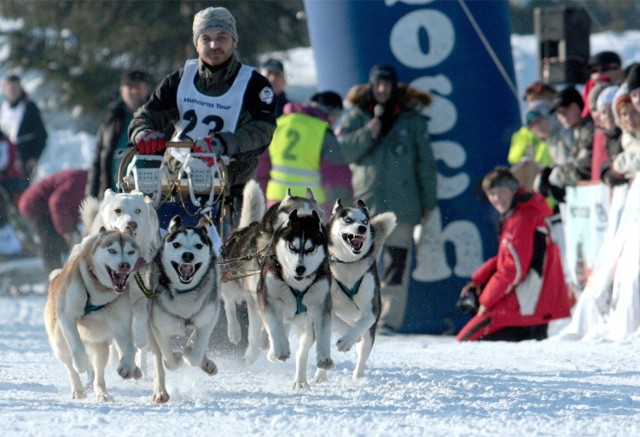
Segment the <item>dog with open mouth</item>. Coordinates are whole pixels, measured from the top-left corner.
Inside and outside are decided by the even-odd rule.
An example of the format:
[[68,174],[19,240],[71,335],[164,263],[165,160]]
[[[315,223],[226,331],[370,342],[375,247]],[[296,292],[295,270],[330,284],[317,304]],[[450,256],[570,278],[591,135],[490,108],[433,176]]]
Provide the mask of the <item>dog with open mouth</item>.
[[[154,384],[153,401],[157,403],[166,403],[170,397],[165,384],[165,369],[174,370],[186,362],[191,366],[200,368],[209,375],[217,374],[217,365],[206,356],[209,339],[218,320],[220,309],[219,286],[219,274],[213,245],[208,232],[208,223],[204,218],[195,226],[183,226],[181,216],[174,216],[169,223],[168,230],[149,270],[148,282],[155,295],[150,300],[149,320],[150,332],[149,340],[150,348],[154,356]],[[178,350],[174,350],[175,337],[185,340]]]
[[[381,309],[380,284],[377,267],[378,261],[385,241],[396,225],[396,215],[392,212],[384,212],[371,218],[368,209],[362,200],[358,200],[353,207],[344,207],[339,198],[334,205],[331,217],[327,225],[328,239],[329,263],[332,277],[331,292],[333,307],[333,329],[341,336],[337,342],[337,347],[340,352],[348,352],[355,344],[357,349],[357,363],[352,375],[354,379],[363,377],[365,364],[372,350]],[[327,375],[326,370],[318,369],[314,381],[326,380]]]
[[313,209],[310,215],[298,215],[298,209],[289,212],[288,218],[275,232],[262,268],[257,290],[261,317],[270,339],[270,348],[267,356],[270,361],[286,361],[291,355],[288,336],[288,326],[297,327],[298,345],[296,356],[296,366],[293,389],[309,389],[306,375],[309,349],[316,342],[316,368],[326,370],[330,369],[334,366],[330,354],[331,330],[331,302],[330,285],[331,281],[327,255],[327,237],[325,228],[317,212]]
[[76,246],[77,256],[70,258],[63,267],[51,273],[47,301],[44,314],[45,324],[50,344],[56,357],[66,365],[71,382],[73,399],[85,398],[84,389],[78,374],[88,372],[93,378],[93,388],[99,401],[113,400],[106,390],[104,374],[109,355],[109,345],[114,339],[120,353],[120,360],[117,372],[123,378],[140,378],[142,373],[135,363],[135,353],[131,323],[133,315],[129,299],[131,275],[144,264],[141,253],[130,228],[123,232],[102,229]]

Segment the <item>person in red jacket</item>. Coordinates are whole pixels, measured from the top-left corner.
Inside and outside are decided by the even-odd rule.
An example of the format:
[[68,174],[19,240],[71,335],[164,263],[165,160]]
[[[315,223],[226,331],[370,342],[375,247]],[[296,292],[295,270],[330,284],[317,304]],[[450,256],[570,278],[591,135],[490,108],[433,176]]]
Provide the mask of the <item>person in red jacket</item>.
[[40,254],[46,270],[50,272],[62,266],[70,249],[77,240],[77,227],[80,221],[79,207],[84,197],[84,192],[87,181],[88,171],[80,169],[70,169],[54,173],[32,184],[22,195],[19,202],[19,211],[27,219],[41,239]]
[[506,167],[497,167],[486,175],[482,182],[482,187],[490,202],[501,216],[501,229],[499,247],[497,255],[489,259],[474,272],[469,283],[461,290],[461,299],[473,292],[478,294],[479,307],[477,313],[456,336],[458,341],[492,340],[517,341],[533,339],[540,340],[547,338],[548,323],[552,320],[570,316],[570,306],[558,246],[553,242],[545,219],[553,214],[544,198],[538,193],[526,192],[511,172]]

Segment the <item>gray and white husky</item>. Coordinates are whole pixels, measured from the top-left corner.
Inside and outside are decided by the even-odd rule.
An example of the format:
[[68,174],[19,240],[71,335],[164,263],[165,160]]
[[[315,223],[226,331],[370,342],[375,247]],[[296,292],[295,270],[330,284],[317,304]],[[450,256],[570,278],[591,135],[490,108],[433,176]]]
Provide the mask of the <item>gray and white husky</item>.
[[[342,352],[348,351],[357,343],[357,363],[353,373],[353,379],[364,376],[364,368],[373,346],[381,308],[380,285],[377,269],[377,264],[384,242],[396,225],[396,215],[391,212],[382,213],[370,218],[369,212],[363,200],[358,200],[354,207],[344,207],[339,198],[334,205],[331,217],[327,225],[329,240],[328,244],[330,269],[332,274],[331,294],[333,305],[333,328],[340,336],[337,342],[337,349]],[[318,369],[314,381],[326,380],[326,370]]]
[[260,313],[270,341],[268,356],[269,361],[286,361],[291,355],[288,337],[288,327],[292,325],[296,327],[299,341],[296,357],[296,367],[293,389],[301,389],[308,388],[306,370],[309,350],[315,341],[316,345],[317,368],[327,370],[334,366],[330,354],[331,330],[331,314],[330,273],[327,255],[327,237],[325,228],[317,212],[312,210],[310,215],[299,215],[295,208],[288,216],[287,220],[275,231],[268,255],[263,265],[258,286],[258,298],[260,306]]
[[106,389],[104,374],[109,355],[109,344],[115,339],[121,357],[117,372],[123,378],[141,378],[142,372],[135,364],[135,353],[131,323],[133,314],[130,303],[130,276],[144,264],[140,250],[130,229],[125,232],[106,230],[102,227],[93,235],[85,239],[74,248],[76,255],[68,260],[62,268],[51,273],[47,301],[44,313],[45,324],[50,344],[55,355],[67,367],[72,387],[72,398],[78,399],[86,396],[78,373],[88,372],[93,378],[93,385],[98,401],[108,401],[112,399]]
[[[165,385],[165,374],[163,363],[170,370],[176,370],[185,360],[190,366],[199,367],[207,374],[214,375],[218,372],[216,364],[205,355],[211,333],[217,324],[220,309],[218,268],[215,264],[215,256],[206,221],[202,219],[197,226],[183,226],[180,216],[174,216],[170,222],[169,227],[149,272],[149,284],[156,294],[150,301],[149,319],[150,333],[150,348],[154,355],[154,387],[153,400],[157,403],[166,403],[170,398]],[[188,337],[181,351],[175,351],[172,346],[174,336]]]
[[273,205],[265,212],[265,198],[258,183],[251,179],[245,186],[243,193],[243,205],[238,228],[228,235],[224,243],[221,252],[223,279],[221,287],[221,296],[224,302],[225,314],[227,321],[228,339],[236,345],[241,339],[241,330],[237,315],[236,304],[245,301],[247,305],[248,321],[248,346],[245,352],[245,360],[249,364],[255,361],[260,353],[262,324],[259,313],[257,297],[257,287],[260,276],[256,273],[260,271],[266,252],[272,241],[274,234],[288,219],[289,215],[296,208],[298,215],[309,214],[314,210],[319,213],[320,209],[311,191],[307,191],[307,197],[292,196],[289,190],[283,200]]

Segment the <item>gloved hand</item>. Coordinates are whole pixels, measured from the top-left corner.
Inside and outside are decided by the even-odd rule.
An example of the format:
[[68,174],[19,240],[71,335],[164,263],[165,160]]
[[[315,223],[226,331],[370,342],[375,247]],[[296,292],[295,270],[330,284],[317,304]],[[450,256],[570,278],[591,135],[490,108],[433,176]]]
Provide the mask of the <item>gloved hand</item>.
[[[192,150],[193,152],[200,153],[214,153],[218,157],[224,154],[224,147],[220,141],[213,136],[208,136],[197,139]],[[210,168],[214,163],[214,158],[201,158]]]
[[153,154],[164,150],[166,145],[166,140],[165,136],[161,133],[156,131],[147,131],[138,141],[136,145],[140,153],[145,154]]

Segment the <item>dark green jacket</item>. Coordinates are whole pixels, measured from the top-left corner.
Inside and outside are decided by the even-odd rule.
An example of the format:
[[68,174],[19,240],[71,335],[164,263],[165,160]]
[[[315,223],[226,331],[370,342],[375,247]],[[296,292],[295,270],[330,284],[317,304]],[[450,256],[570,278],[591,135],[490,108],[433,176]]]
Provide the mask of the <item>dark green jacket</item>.
[[372,119],[375,103],[370,96],[369,85],[357,85],[348,92],[347,99],[353,106],[340,122],[338,133],[343,152],[351,164],[354,199],[362,199],[374,215],[386,211],[394,211],[400,223],[419,224],[423,212],[433,210],[436,205],[436,165],[430,141],[426,120],[419,111],[430,103],[430,97],[426,92],[398,84],[396,105],[388,110],[396,115],[389,121],[388,132],[374,141],[366,125]]

